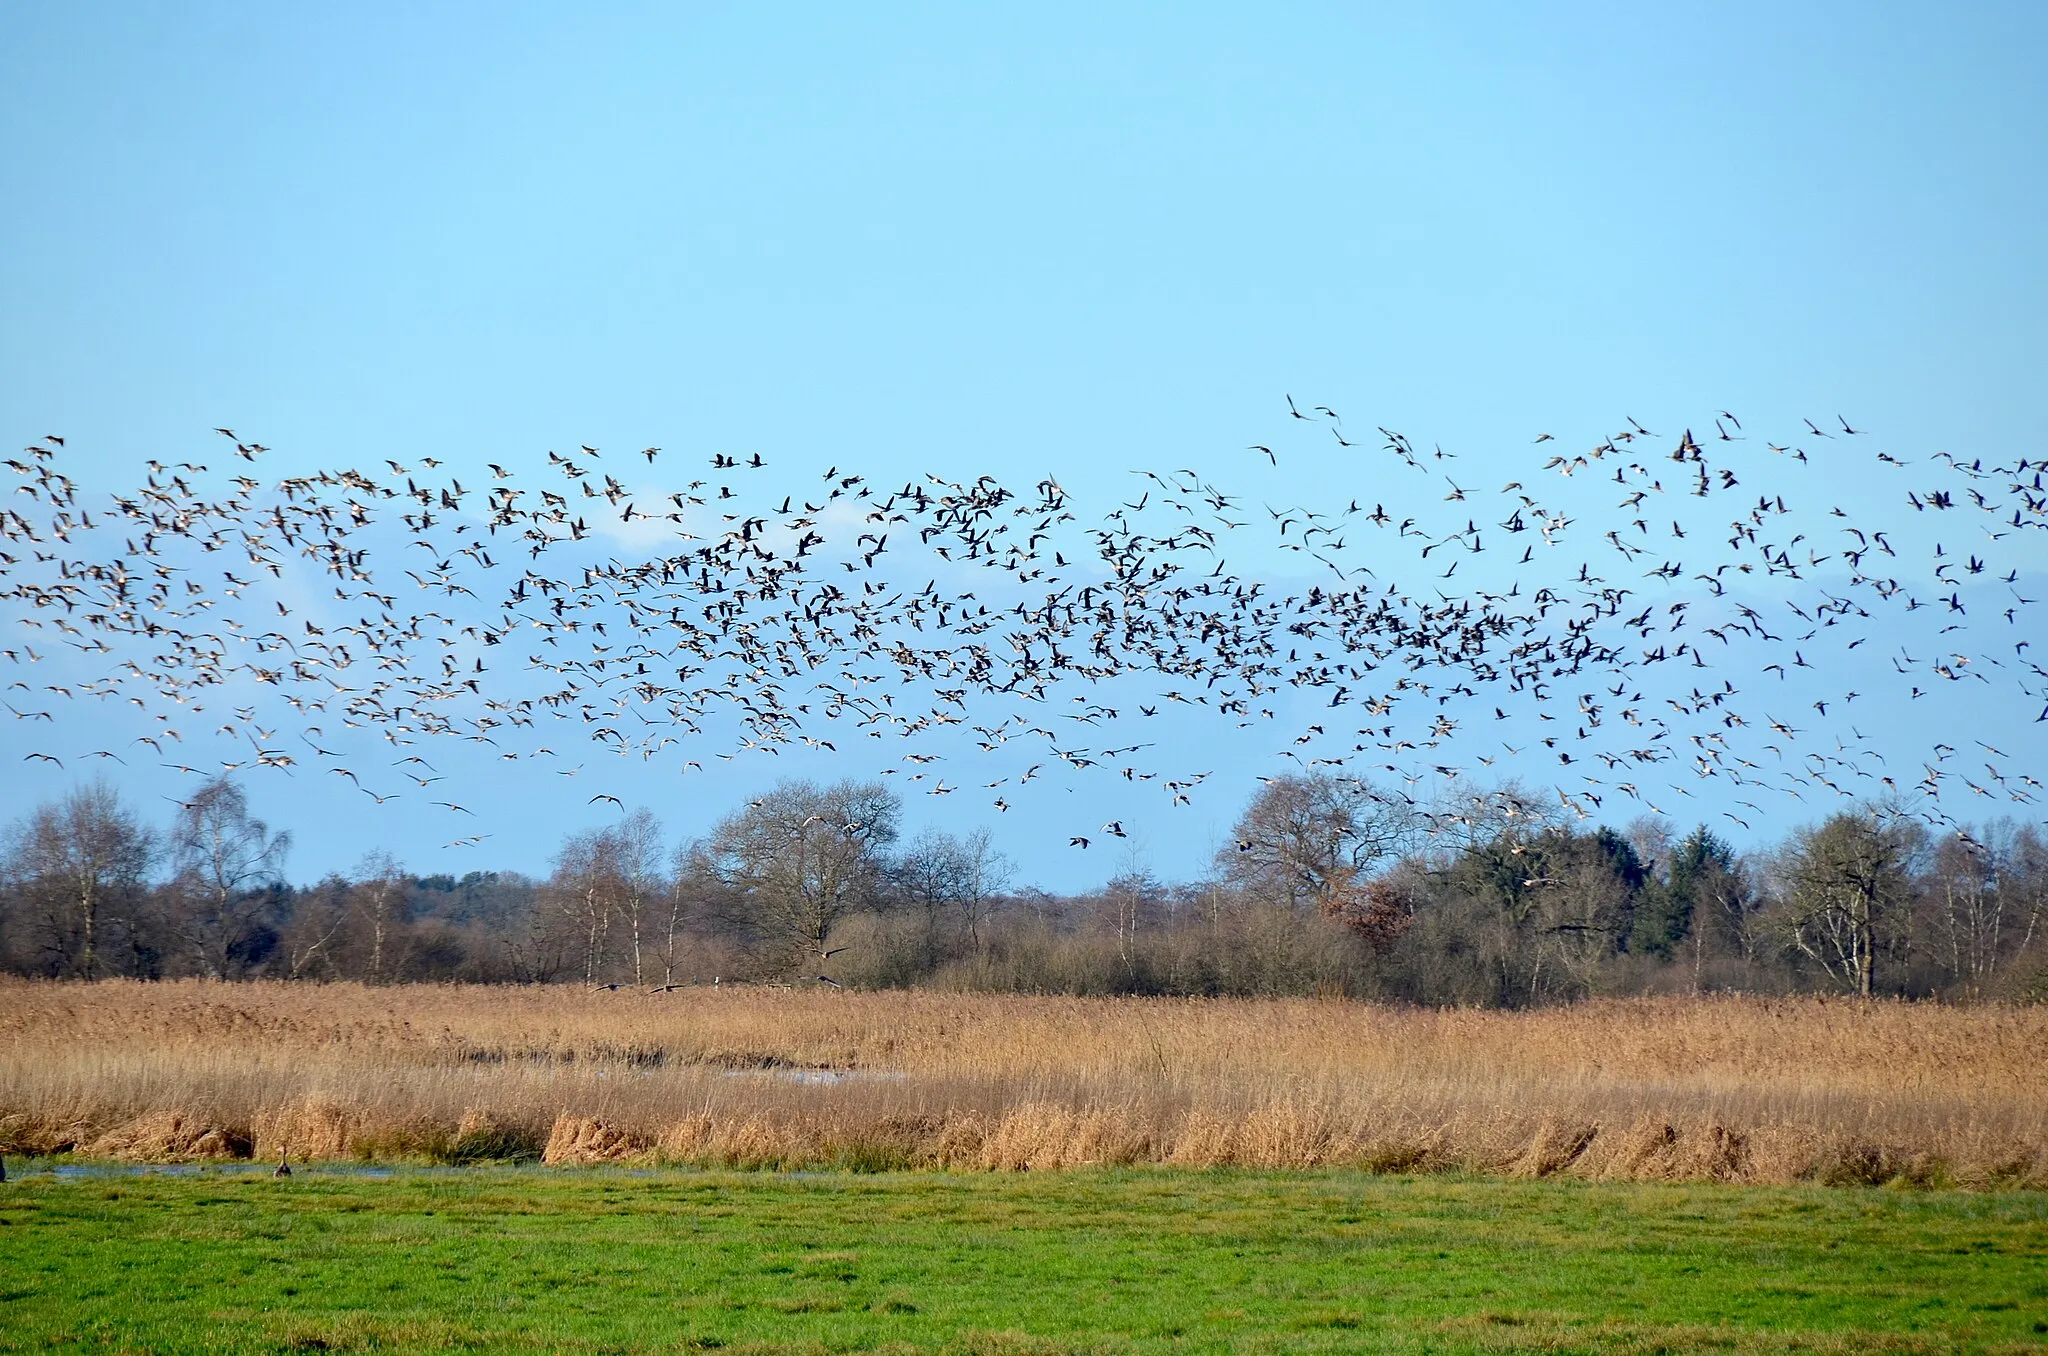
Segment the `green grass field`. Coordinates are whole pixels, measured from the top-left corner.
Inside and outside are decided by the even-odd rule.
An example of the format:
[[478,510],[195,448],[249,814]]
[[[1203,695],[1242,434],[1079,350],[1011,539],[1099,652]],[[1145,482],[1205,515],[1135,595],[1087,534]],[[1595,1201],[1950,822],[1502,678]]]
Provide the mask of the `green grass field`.
[[60,1179],[22,1174],[0,1188],[0,1351],[956,1351],[960,1352],[1375,1351],[2036,1351],[2048,1349],[2048,1197],[1870,1189],[1778,1189],[1390,1178],[1345,1174],[1218,1174],[1156,1170],[1003,1176],[733,1174],[550,1170],[401,1171],[383,1179],[302,1171],[288,1182],[234,1170],[195,1175]]

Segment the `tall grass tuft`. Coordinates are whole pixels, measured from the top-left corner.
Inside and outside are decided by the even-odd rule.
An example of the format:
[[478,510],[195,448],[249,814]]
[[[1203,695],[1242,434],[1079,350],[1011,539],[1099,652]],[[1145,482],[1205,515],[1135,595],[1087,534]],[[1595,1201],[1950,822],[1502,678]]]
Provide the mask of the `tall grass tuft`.
[[0,979],[0,1151],[154,1161],[284,1155],[300,1160],[671,1162],[752,1168],[1052,1170],[1088,1164],[1320,1167],[1736,1182],[1908,1182],[2048,1188],[2048,1008],[1732,998],[1612,1000],[1524,1013],[1405,1010],[1321,1000],[1131,1000],[723,988],[647,993],[538,988],[103,982],[67,985]]

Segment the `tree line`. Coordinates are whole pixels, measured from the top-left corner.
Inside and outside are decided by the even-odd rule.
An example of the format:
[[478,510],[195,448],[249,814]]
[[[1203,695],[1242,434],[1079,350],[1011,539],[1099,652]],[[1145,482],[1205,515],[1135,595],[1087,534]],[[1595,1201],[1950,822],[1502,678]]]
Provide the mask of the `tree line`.
[[1430,1005],[1527,1007],[1619,992],[1824,992],[1958,999],[2048,999],[2048,844],[2035,828],[2006,821],[1940,833],[1878,805],[1855,806],[1742,855],[1704,825],[1681,834],[1659,817],[1594,828],[1514,789],[1450,789],[1428,806],[1355,779],[1318,774],[1269,779],[1199,878],[1167,883],[1130,861],[1096,891],[1060,897],[1022,884],[987,832],[903,834],[901,799],[877,781],[787,782],[727,814],[707,836],[672,844],[648,809],[564,838],[544,879],[507,871],[417,876],[385,851],[310,884],[287,879],[290,837],[258,819],[238,782],[209,782],[163,827],[144,824],[105,782],[82,785],[11,826],[0,854],[0,968],[28,976],[555,983],[661,988],[700,983],[765,982],[1080,994],[1337,995]]

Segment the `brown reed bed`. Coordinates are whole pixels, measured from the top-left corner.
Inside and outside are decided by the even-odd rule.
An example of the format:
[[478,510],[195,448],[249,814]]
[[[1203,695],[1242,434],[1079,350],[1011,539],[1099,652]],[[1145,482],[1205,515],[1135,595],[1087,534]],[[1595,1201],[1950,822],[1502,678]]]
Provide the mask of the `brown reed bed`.
[[538,1156],[551,1163],[646,1160],[725,1166],[1042,1170],[1093,1164],[1308,1167],[1747,1182],[1909,1182],[2048,1188],[2048,1008],[1732,998],[1615,1000],[1526,1013],[1403,1010],[1323,1000],[1118,1000],[759,989],[689,989],[660,994],[545,988],[172,983],[49,984],[0,980],[0,1151],[150,1161],[245,1157],[459,1161]]

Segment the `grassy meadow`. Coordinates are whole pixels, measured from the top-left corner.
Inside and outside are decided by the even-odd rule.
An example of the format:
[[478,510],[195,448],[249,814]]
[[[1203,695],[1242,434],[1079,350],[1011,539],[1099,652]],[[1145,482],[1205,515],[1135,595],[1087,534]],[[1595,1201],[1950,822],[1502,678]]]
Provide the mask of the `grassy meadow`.
[[1527,1012],[1397,1010],[1331,1000],[1132,1000],[716,988],[654,993],[567,988],[161,983],[59,984],[0,980],[0,1152],[142,1162],[272,1159],[442,1163],[542,1157],[551,1164],[633,1163],[732,1168],[1013,1170],[1148,1164],[1773,1184],[2048,1185],[2048,1008],[1729,998],[1605,1001]]
[[1469,1352],[2029,1352],[2048,1344],[2048,1198],[2034,1194],[1417,1178],[1356,1174],[1089,1170],[1060,1174],[738,1174],[667,1170],[402,1170],[381,1179],[303,1171],[283,1182],[252,1166],[203,1174],[62,1180],[35,1173],[0,1188],[0,1351],[935,1351],[995,1353],[1268,1351]]

